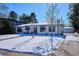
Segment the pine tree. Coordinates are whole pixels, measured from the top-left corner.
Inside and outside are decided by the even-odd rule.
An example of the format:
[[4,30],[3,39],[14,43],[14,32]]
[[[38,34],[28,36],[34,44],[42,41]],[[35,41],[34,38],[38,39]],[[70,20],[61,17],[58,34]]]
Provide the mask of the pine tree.
[[36,18],[36,16],[34,12],[33,11],[30,15],[30,16],[25,14],[24,12],[20,17],[20,21],[24,22],[25,24],[30,23],[37,23],[38,22]]
[[16,21],[17,17],[17,13],[14,11],[12,11],[8,14],[10,14],[10,18],[13,19],[15,19]]
[[73,27],[74,27],[75,31],[79,32],[79,3],[75,3],[77,4],[70,4],[69,8],[70,10],[69,14],[70,22],[71,22]]
[[38,22],[36,18],[36,15],[33,11],[30,15],[31,22],[33,23],[37,23]]
[[3,34],[10,34],[15,33],[15,29],[14,31],[13,29],[9,23],[9,22],[5,20],[1,20],[0,23],[1,27],[0,25],[0,35]]
[[24,13],[20,16],[20,21],[25,23],[26,24],[30,22],[30,20],[29,16]]

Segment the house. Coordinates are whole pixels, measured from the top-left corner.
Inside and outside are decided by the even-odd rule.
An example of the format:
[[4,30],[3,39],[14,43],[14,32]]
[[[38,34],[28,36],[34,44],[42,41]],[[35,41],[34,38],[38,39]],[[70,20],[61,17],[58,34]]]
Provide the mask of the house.
[[74,33],[74,28],[71,26],[66,26],[65,28],[64,26],[63,32],[66,33]]
[[6,21],[13,27],[14,26],[23,24],[24,23],[17,20],[8,18],[0,18],[0,21]]
[[10,34],[15,33],[15,28],[13,27],[19,25],[24,23],[13,19],[5,18],[0,18],[0,35],[3,34]]
[[15,28],[17,33],[22,33],[33,34],[31,33],[38,34],[62,34],[63,30],[63,24],[55,23],[51,24],[51,23],[44,22],[46,23],[32,23],[19,25],[15,26]]

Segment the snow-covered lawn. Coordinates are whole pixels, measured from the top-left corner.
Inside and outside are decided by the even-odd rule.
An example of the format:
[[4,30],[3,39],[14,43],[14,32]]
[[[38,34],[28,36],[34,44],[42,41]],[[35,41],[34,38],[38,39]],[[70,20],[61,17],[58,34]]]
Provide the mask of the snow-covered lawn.
[[[0,48],[2,48],[2,49],[8,49],[8,50],[12,50],[12,51],[19,51],[19,52],[33,52],[33,53],[39,53],[43,55],[48,55],[48,53],[50,53],[52,50],[51,50],[51,45],[50,44],[51,44],[51,42],[50,39],[52,38],[50,36],[35,36],[33,40],[32,36],[22,36],[22,37],[16,37],[17,38],[7,39],[7,40],[0,41]],[[53,42],[52,45],[53,45],[53,49],[58,48],[61,42],[65,39],[60,37],[53,37]],[[12,36],[12,35],[6,35],[6,36],[4,35],[4,36],[2,35],[2,36],[0,36],[1,38],[0,39],[8,38],[8,37],[14,37],[18,35],[14,35]],[[4,37],[5,36],[5,37]]]
[[68,42],[70,40],[79,41],[79,34],[76,35],[75,33],[66,33],[65,36],[66,34],[65,42]]
[[22,37],[18,37],[20,38],[9,39],[1,41],[0,42],[0,48],[12,50],[15,46],[24,42],[30,40],[30,37],[25,37],[27,38]]
[[13,34],[10,34],[6,35],[0,35],[0,40],[3,39],[15,37],[19,36],[14,34]]

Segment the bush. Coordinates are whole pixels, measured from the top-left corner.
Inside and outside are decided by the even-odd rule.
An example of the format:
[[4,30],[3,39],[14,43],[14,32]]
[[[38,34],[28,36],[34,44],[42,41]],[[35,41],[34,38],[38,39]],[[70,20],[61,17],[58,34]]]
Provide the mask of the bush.
[[14,30],[7,21],[1,20],[0,22],[1,26],[0,30],[0,34],[11,34],[15,32]]

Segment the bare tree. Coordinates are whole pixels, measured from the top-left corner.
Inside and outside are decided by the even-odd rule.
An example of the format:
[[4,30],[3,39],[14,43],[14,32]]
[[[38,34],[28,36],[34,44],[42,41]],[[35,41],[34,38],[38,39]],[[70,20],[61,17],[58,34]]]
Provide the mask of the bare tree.
[[30,17],[32,21],[31,24],[32,22],[32,29],[33,27],[32,32],[32,37],[34,40],[34,36],[35,28],[35,23],[39,22],[37,21],[35,12],[32,12],[30,15]]
[[[57,4],[47,4],[47,8],[46,15],[46,21],[50,23],[54,23],[53,22],[55,20],[56,20],[59,13],[58,9],[57,8]],[[52,22],[51,22],[51,21],[52,21]]]
[[[57,9],[57,4],[47,4],[47,5],[46,18],[47,22],[51,23],[51,27],[52,29],[53,21],[56,20],[58,13],[59,13]],[[53,44],[52,46],[53,40],[53,35],[51,33],[51,48],[53,51]]]

